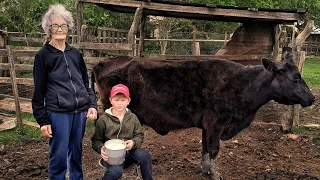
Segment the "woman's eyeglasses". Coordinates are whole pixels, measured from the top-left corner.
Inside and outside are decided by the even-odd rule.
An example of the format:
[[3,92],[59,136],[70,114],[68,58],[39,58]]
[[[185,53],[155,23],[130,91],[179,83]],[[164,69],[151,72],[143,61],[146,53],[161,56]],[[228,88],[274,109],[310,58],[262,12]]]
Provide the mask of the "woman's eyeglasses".
[[60,25],[56,24],[52,24],[51,26],[50,24],[51,29],[55,31],[57,31],[60,27],[63,31],[67,31],[69,28],[70,27],[66,24],[62,24]]

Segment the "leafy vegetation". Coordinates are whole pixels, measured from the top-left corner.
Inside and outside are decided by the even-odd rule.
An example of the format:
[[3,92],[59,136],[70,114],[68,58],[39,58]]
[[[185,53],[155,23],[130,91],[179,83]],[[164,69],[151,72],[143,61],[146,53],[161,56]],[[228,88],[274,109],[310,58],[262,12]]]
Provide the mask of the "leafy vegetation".
[[[8,31],[31,32],[42,32],[41,25],[42,17],[51,4],[61,3],[72,13],[75,19],[76,11],[75,0],[27,0],[29,1],[21,0],[2,0],[0,3],[1,8],[0,11],[0,29],[7,29]],[[228,6],[250,7],[265,8],[276,8],[280,9],[291,8],[304,8],[308,9],[309,16],[315,20],[315,24],[318,28],[320,24],[320,1],[308,0],[290,0],[286,1],[280,0],[245,0],[247,1],[239,0],[188,0],[188,2],[206,4],[214,4]],[[104,10],[104,9],[93,4],[85,4],[84,15],[84,23],[91,27],[96,27],[100,26],[124,29],[129,29],[133,18],[133,14],[128,14],[116,13]],[[192,30],[192,25],[196,25],[200,31],[219,32],[231,31],[237,27],[239,23],[230,23],[206,21],[196,21],[180,19],[177,24],[176,30],[185,30],[189,31]]]

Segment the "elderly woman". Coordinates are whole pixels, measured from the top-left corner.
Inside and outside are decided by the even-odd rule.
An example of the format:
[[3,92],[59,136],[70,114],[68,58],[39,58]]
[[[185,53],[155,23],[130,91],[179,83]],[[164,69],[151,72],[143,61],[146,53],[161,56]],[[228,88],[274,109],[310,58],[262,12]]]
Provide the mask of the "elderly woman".
[[73,20],[70,12],[67,11],[64,6],[58,4],[51,7],[45,14],[42,21],[42,26],[44,30],[49,36],[49,41],[39,51],[35,56],[33,73],[34,75],[34,92],[32,102],[33,114],[41,128],[42,135],[50,138],[49,144],[50,148],[49,173],[50,179],[65,179],[67,164],[69,165],[69,174],[70,180],[76,180],[83,179],[82,164],[82,140],[84,135],[87,118],[94,121],[97,117],[96,103],[94,94],[92,90],[89,86],[87,71],[85,63],[80,53],[77,49],[71,47],[66,41],[67,36],[71,31],[73,27]]

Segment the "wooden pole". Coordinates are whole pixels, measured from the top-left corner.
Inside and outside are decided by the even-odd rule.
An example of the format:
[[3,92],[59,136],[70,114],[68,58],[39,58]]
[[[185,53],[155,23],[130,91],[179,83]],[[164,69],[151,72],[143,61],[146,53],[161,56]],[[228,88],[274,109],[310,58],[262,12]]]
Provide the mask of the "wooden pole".
[[84,11],[83,3],[78,0],[76,2],[76,11],[77,9],[76,16],[76,25],[77,39],[77,43],[80,47],[81,39],[81,27],[83,23],[83,9]]
[[224,45],[228,44],[227,43],[228,38],[228,34],[229,33],[225,32],[224,39]]
[[135,47],[135,37],[137,33],[138,30],[139,22],[141,22],[143,7],[141,6],[142,7],[138,7],[135,12],[134,18],[127,36],[128,38],[128,43],[133,45],[132,46],[134,47],[132,52],[129,52],[129,55],[133,56],[136,53],[134,53],[136,48]]
[[8,58],[10,65],[10,73],[12,85],[13,94],[15,102],[16,110],[16,122],[18,129],[20,133],[23,133],[23,125],[21,115],[21,110],[20,106],[19,97],[18,89],[16,79],[16,75],[15,71],[14,60],[11,50],[9,46],[6,46],[6,48],[8,51]]
[[200,55],[200,44],[197,40],[194,45],[195,46],[194,50],[195,48],[194,52],[194,55]]
[[[5,33],[2,31],[0,31],[0,49],[4,49],[5,47],[5,43],[6,45],[5,40]],[[4,58],[6,57],[0,57],[0,63],[4,63],[5,62]],[[4,72],[2,69],[0,72],[0,77],[4,77]]]
[[274,28],[275,34],[275,42],[273,48],[273,60],[277,60],[279,55],[280,40],[281,32],[281,28],[279,24],[277,24],[277,26],[276,24]]
[[[300,105],[294,105],[292,108],[293,113],[292,111],[293,115],[292,113],[293,121],[293,127],[297,127],[300,126],[300,121],[299,117],[300,107],[301,109]],[[298,56],[299,54],[298,58],[298,62],[297,63],[298,69],[302,75],[304,63],[306,55],[305,51],[299,51]]]
[[141,19],[140,28],[140,35],[138,49],[138,53],[137,53],[139,57],[141,57],[143,53],[143,47],[145,36],[145,27],[147,16],[148,15],[143,15]]
[[197,30],[195,24],[193,27],[193,48],[192,46],[193,53],[191,54],[196,55],[196,32]]
[[[302,46],[304,42],[310,34],[312,30],[314,25],[314,21],[313,20],[309,20],[306,25],[304,29],[296,38],[291,38],[295,41],[292,41],[292,48],[293,58],[295,63],[299,69],[301,73],[303,68],[303,63],[305,59],[305,52],[300,51]],[[283,115],[281,119],[282,124],[282,128],[284,132],[291,132],[293,127],[294,126],[298,126],[299,124],[299,105],[293,105],[289,106],[286,107],[288,107],[288,111],[284,111]]]

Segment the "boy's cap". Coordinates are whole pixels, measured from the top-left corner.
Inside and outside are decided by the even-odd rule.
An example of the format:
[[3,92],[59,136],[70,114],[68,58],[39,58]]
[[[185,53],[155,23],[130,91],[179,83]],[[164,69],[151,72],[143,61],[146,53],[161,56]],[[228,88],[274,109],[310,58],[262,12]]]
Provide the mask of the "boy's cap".
[[114,86],[113,86],[110,93],[110,97],[114,97],[116,95],[120,93],[124,94],[126,98],[130,98],[130,93],[128,87],[122,84],[118,84]]

